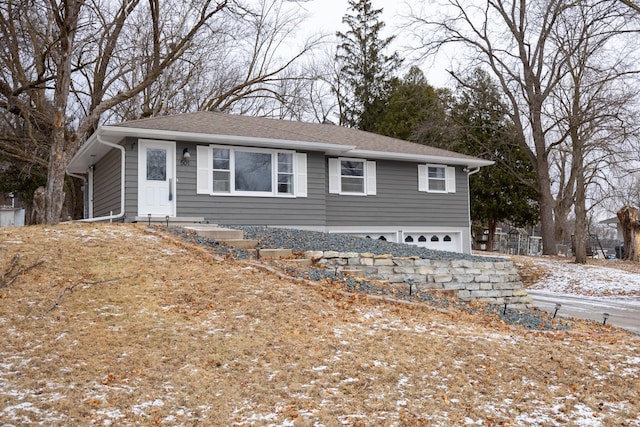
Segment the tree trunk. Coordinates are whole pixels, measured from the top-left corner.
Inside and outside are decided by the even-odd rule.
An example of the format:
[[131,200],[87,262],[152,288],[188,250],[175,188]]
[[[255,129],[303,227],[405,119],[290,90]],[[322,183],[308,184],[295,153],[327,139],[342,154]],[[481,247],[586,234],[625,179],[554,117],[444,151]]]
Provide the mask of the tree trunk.
[[34,191],[32,206],[29,224],[41,224],[45,222],[45,188],[41,186]]
[[67,135],[67,108],[71,82],[71,64],[73,56],[73,47],[77,29],[79,14],[84,2],[80,0],[69,0],[62,3],[62,7],[59,7],[52,1],[52,12],[59,31],[59,59],[56,65],[57,72],[53,97],[54,116],[52,126],[50,157],[49,157],[47,184],[45,190],[45,224],[55,224],[59,223],[65,196],[64,192],[66,168],[70,159],[69,145],[75,143],[75,135],[71,139]]
[[[547,143],[542,124],[542,103],[544,98],[535,91],[536,82],[529,70],[525,76],[527,92],[531,98],[529,106],[531,127],[535,153],[529,149],[528,153],[530,159],[536,170],[538,198],[540,212],[541,234],[543,249],[542,251],[543,255],[555,255],[557,251],[556,245],[554,209],[555,205],[555,200],[552,193],[552,186],[550,175],[549,153],[547,151]],[[526,150],[528,146],[527,140],[524,137],[519,140],[521,147]]]
[[[585,160],[584,149],[584,142],[580,137],[579,126],[572,117],[570,120],[570,131],[572,143],[572,176],[575,177],[575,199],[574,203],[575,221],[575,262],[581,264],[586,264],[587,260],[587,250],[588,236],[587,225],[586,194],[585,171],[584,164]],[[580,98],[575,95],[573,111],[580,111]]]
[[624,242],[623,251],[624,251],[622,259],[629,260],[637,262],[640,261],[640,222],[638,219],[638,209],[630,206],[624,206],[617,214],[620,223],[623,231]]
[[[586,264],[587,260],[587,242],[588,238],[587,233],[586,204],[586,193],[583,168],[579,166],[580,170],[577,176],[576,196],[575,205],[575,262],[581,264]],[[582,164],[582,159],[576,160]]]
[[65,190],[64,192],[66,167],[69,159],[65,149],[65,142],[64,129],[58,129],[54,128],[54,132],[50,154],[47,183],[45,191],[45,216],[44,220],[46,224],[57,224],[60,220],[61,213],[65,198]]
[[555,233],[554,214],[553,209],[555,201],[551,192],[551,183],[549,177],[549,167],[546,158],[542,158],[538,157],[536,170],[538,181],[539,194],[538,196],[540,213],[541,235],[544,255],[555,255],[557,250],[556,246]]
[[488,221],[488,233],[486,246],[486,250],[489,251],[494,251],[494,247],[495,233],[497,226],[497,222],[491,218]]
[[571,198],[565,197],[557,201],[554,210],[554,226],[556,243],[562,244],[568,241],[571,234],[569,227],[569,214],[573,205],[573,195]]

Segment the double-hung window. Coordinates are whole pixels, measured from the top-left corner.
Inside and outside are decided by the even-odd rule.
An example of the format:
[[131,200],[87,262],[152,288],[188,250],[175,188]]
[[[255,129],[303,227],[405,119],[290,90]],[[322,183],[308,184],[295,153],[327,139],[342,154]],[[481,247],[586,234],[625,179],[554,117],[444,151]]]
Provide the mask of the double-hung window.
[[367,161],[362,159],[344,158],[329,158],[329,192],[334,194],[349,195],[376,195],[376,163],[373,161]]
[[306,154],[291,151],[225,146],[197,146],[197,194],[276,197],[306,197]]
[[446,168],[441,166],[431,166],[427,165],[427,179],[428,191],[433,192],[446,192]]
[[451,167],[443,165],[436,165],[429,164],[425,165],[418,165],[418,190],[423,192],[440,193],[455,193],[456,189],[455,180],[455,167]]
[[230,191],[231,176],[230,159],[230,149],[214,148],[212,149],[213,159],[213,193],[229,193]]
[[277,152],[277,190],[279,194],[293,194],[294,184],[294,158],[293,153]]

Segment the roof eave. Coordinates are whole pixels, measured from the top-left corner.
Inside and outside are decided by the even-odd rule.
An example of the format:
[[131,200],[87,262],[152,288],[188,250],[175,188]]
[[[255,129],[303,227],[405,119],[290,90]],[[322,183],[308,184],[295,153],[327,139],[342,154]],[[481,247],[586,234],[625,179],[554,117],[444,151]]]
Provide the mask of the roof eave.
[[72,158],[67,167],[66,172],[72,174],[85,174],[90,166],[94,163],[93,160],[97,161],[103,156],[98,156],[100,145],[98,141],[98,135],[101,131],[100,127],[80,148]]
[[102,139],[114,143],[118,143],[126,137],[189,141],[189,142],[213,144],[230,144],[242,146],[260,146],[269,148],[290,149],[309,151],[319,151],[331,155],[343,155],[373,159],[378,159],[458,165],[475,168],[491,165],[495,162],[481,159],[465,158],[364,150],[359,150],[355,146],[321,142],[314,142],[228,135],[173,131],[115,126],[102,126],[95,132],[72,158],[66,171],[75,174],[82,174],[87,172],[88,168],[101,159],[111,148],[99,143],[98,136]]

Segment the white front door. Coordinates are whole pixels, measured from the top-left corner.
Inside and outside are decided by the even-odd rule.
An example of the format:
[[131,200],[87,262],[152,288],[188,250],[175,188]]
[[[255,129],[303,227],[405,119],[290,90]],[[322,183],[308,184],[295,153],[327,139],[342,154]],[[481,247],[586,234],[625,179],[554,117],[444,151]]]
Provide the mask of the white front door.
[[139,140],[138,151],[138,168],[139,172],[138,183],[138,216],[175,216],[175,190],[176,186],[175,179],[175,142],[171,141]]

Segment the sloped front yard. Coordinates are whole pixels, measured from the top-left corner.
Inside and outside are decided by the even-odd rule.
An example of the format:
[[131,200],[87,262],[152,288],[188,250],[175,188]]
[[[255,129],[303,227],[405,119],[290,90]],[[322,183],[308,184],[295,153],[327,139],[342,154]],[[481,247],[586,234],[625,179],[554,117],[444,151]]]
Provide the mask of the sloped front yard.
[[21,254],[13,271],[43,261],[0,290],[0,419],[3,425],[41,424],[46,425],[422,425],[640,425],[640,342],[638,337],[612,330],[606,334],[529,332],[508,326],[490,316],[474,316],[452,309],[443,313],[427,306],[386,303],[360,296],[345,296],[328,283],[298,284],[231,259],[220,263],[200,249],[166,234],[131,225],[70,225],[51,227],[0,228],[0,273],[8,271],[15,254]]

